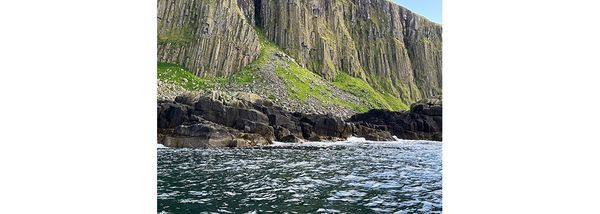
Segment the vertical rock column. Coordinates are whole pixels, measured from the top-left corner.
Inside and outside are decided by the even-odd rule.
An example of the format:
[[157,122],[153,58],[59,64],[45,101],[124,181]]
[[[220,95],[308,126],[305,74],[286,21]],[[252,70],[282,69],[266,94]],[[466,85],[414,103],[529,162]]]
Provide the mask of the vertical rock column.
[[333,80],[337,72],[344,72],[367,81],[376,89],[390,93],[408,103],[412,103],[422,98],[441,94],[441,26],[413,13],[406,9],[386,0],[333,0],[329,1],[315,0],[255,0],[255,18],[257,25],[264,29],[266,36],[280,46],[287,53],[293,57],[302,65],[329,80]]
[[244,1],[242,0],[158,0],[158,61],[179,64],[184,66],[194,72],[199,76],[228,76],[238,71],[258,57],[260,49],[260,44],[252,22],[246,19],[254,15],[246,16],[237,4]]

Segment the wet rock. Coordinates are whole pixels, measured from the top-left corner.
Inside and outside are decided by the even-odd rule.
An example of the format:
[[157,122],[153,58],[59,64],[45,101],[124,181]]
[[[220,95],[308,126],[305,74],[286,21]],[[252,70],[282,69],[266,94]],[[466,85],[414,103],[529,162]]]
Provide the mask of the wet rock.
[[276,126],[274,129],[274,133],[276,140],[281,141],[282,141],[283,138],[289,135],[291,135],[291,132],[287,129],[280,126]]
[[390,132],[389,132],[383,127],[374,128],[374,125],[370,124],[362,123],[354,123],[356,124],[352,124],[352,135],[359,137],[363,137],[367,140],[378,141],[391,141],[395,140]]
[[368,112],[352,116],[349,120],[350,122],[359,123],[363,126],[367,126],[374,129],[387,131],[401,139],[429,140],[442,141],[442,108],[441,99],[428,99],[428,100],[417,102],[416,104],[412,105],[410,111],[398,112],[394,112],[386,110],[371,110]]
[[391,141],[395,140],[391,134],[387,131],[372,131],[374,132],[370,132],[365,135],[364,134],[364,138],[367,140],[376,141]]
[[294,135],[288,135],[280,139],[281,142],[292,143],[303,143],[303,140]]
[[235,136],[226,129],[222,127],[206,124],[196,124],[192,125],[184,125],[178,126],[175,130],[176,134],[196,139],[195,143],[190,146],[194,148],[203,147],[200,145],[206,145],[210,147],[224,147],[229,146],[234,143]]
[[159,136],[159,141],[168,146],[177,147],[203,148],[208,147],[239,147],[268,145],[276,140],[282,142],[323,141],[333,141],[344,140],[352,135],[375,141],[389,141],[394,140],[393,135],[406,139],[420,139],[441,140],[441,105],[433,101],[420,102],[412,106],[411,111],[399,112],[393,112],[385,110],[372,110],[366,113],[355,115],[347,122],[336,116],[320,114],[306,114],[298,112],[291,113],[283,108],[260,101],[262,99],[251,94],[230,96],[222,93],[210,93],[200,96],[183,95],[178,97],[175,102],[159,102],[157,109]]
[[321,136],[328,138],[342,138],[344,139],[350,136],[351,133],[346,123],[340,118],[329,115],[306,115],[299,120],[304,124],[303,129],[304,134],[310,137],[314,135]]

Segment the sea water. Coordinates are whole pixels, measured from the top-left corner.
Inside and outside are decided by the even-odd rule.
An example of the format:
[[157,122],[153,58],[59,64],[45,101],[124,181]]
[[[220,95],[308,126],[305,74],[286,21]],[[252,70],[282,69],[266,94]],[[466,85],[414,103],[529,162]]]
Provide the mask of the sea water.
[[344,142],[312,142],[300,144],[277,143],[268,147],[248,149],[231,148],[209,149],[174,149],[163,147],[158,147],[158,213],[442,213],[442,146],[440,142],[398,140],[394,142],[371,142],[358,138],[352,138]]

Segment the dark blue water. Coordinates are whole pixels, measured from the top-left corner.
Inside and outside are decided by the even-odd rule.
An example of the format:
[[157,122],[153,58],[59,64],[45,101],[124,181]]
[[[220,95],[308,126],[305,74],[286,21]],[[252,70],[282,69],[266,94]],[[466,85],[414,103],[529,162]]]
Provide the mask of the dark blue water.
[[158,149],[158,213],[165,213],[409,213],[442,213],[442,143],[430,142],[400,141],[391,143],[370,143],[362,142],[340,143],[310,143],[294,146],[283,146],[279,145],[266,149]]

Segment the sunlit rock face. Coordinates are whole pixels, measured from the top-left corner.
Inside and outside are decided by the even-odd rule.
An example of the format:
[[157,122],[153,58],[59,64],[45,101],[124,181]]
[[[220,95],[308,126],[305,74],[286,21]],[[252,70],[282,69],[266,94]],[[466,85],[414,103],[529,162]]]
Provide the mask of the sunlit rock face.
[[182,65],[194,72],[199,76],[228,76],[240,70],[256,58],[260,50],[260,46],[257,34],[251,22],[247,21],[236,0],[158,0],[158,61]]
[[275,42],[302,65],[330,80],[334,80],[337,72],[344,72],[366,80],[376,88],[389,92],[408,101],[415,101],[422,98],[441,94],[442,48],[442,27],[400,6],[385,0],[337,0],[331,1],[309,0],[263,0],[255,2],[254,8],[256,25],[261,27],[269,39]]
[[158,0],[158,61],[183,65],[199,76],[229,76],[237,72],[257,58],[260,52],[259,29],[263,31],[268,40],[273,41],[302,66],[330,81],[335,80],[339,73],[343,72],[367,81],[372,87],[380,91],[389,93],[407,103],[413,103],[423,98],[440,95],[442,90],[442,26],[386,0],[195,0]]

